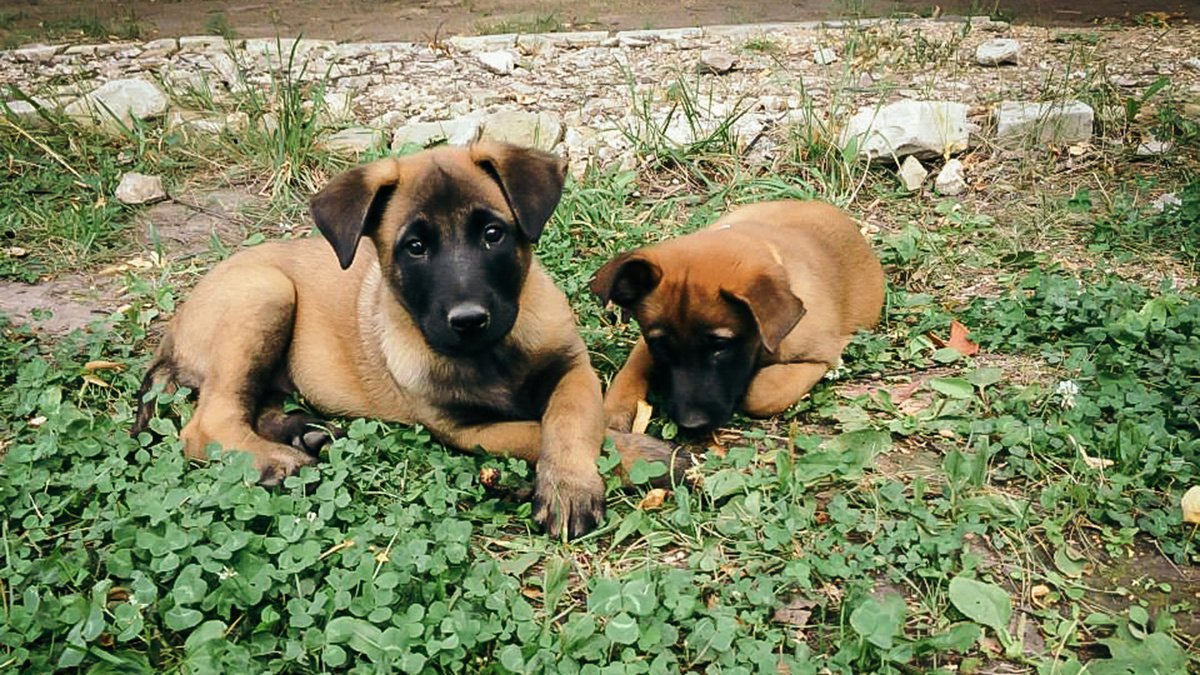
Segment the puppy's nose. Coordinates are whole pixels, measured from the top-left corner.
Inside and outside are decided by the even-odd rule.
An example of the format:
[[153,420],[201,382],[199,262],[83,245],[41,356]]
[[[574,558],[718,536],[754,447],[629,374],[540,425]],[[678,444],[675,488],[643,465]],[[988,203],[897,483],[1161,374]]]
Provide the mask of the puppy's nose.
[[709,416],[703,412],[698,410],[691,410],[689,411],[684,411],[676,420],[679,426],[689,430],[703,430],[707,428],[712,424]]
[[454,307],[448,312],[447,319],[452,329],[460,335],[469,335],[480,332],[487,327],[490,318],[486,309],[480,305],[473,303],[464,303]]

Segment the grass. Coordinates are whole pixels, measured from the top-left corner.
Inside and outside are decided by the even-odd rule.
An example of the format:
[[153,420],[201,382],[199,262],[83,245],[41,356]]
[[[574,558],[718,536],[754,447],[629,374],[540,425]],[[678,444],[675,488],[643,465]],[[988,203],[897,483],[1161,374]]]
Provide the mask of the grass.
[[556,12],[525,17],[520,16],[494,21],[479,21],[476,25],[476,32],[481,35],[504,34],[531,34],[567,31],[567,26]]
[[[592,170],[570,185],[536,253],[570,298],[597,369],[607,381],[622,362],[637,332],[588,295],[594,270],[617,252],[701,227],[731,205],[781,196],[829,198],[867,222],[890,281],[882,324],[851,343],[839,375],[778,419],[737,419],[716,437],[699,441],[699,480],[647,501],[648,485],[622,490],[606,453],[609,516],[603,528],[575,543],[555,542],[533,531],[525,499],[532,471],[520,463],[447,450],[420,428],[356,419],[322,459],[275,491],[259,488],[246,457],[233,453],[201,467],[184,461],[176,431],[192,410],[185,392],[160,398],[164,415],[151,423],[164,440],[128,437],[135,392],[157,330],[196,278],[227,249],[124,273],[129,304],[108,327],[55,340],[0,322],[0,671],[407,672],[531,673],[986,672],[1080,673],[1183,672],[1200,668],[1197,587],[1188,575],[1200,562],[1196,526],[1182,522],[1179,495],[1200,480],[1200,304],[1195,285],[1200,209],[1194,129],[1167,108],[1104,131],[1118,145],[1152,126],[1179,146],[1168,158],[1128,165],[1119,149],[1080,160],[1049,152],[1004,170],[1015,185],[957,201],[898,193],[890,170],[864,166],[833,141],[838,99],[786,132],[767,163],[750,163],[738,105],[715,113],[700,78],[633,94],[642,118],[626,130],[637,151],[635,170]],[[265,194],[270,205],[255,241],[274,223],[303,224],[303,198],[343,164],[317,150],[322,92],[293,76],[305,67],[282,53],[271,84],[219,96],[208,86],[172,94],[194,108],[247,114],[249,128],[199,142],[147,122],[119,136],[100,137],[53,117],[45,126],[0,121],[0,143],[9,158],[0,197],[3,244],[31,250],[20,260],[0,258],[0,276],[27,280],[94,267],[144,248],[129,237],[136,210],[111,204],[112,187],[125,169],[165,173],[170,184],[229,183]],[[862,36],[860,55],[886,47],[904,69],[945,45],[893,47],[886,32]],[[973,358],[940,344],[956,320],[983,349]],[[1158,212],[1148,203],[1168,190],[1181,202]],[[656,418],[650,432],[673,438],[673,426]],[[993,160],[985,147],[967,158],[976,167]]]

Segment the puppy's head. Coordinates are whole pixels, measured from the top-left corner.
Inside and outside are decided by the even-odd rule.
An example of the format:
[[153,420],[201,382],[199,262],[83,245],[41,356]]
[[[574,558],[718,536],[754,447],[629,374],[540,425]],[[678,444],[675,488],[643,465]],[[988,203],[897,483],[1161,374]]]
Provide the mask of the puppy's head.
[[310,209],[318,228],[332,246],[343,269],[352,265],[362,236],[373,241],[384,277],[433,350],[453,356],[482,352],[502,341],[515,324],[522,289],[531,260],[531,249],[558,204],[564,183],[565,166],[561,159],[544,152],[497,143],[482,143],[470,146],[440,148],[401,158],[383,159],[339,174],[311,200]]
[[774,352],[805,313],[803,302],[791,292],[784,268],[772,260],[762,260],[753,252],[720,250],[718,238],[706,236],[699,240],[686,238],[619,255],[599,270],[590,287],[602,301],[612,301],[637,319],[654,361],[653,389],[664,398],[666,413],[684,430],[703,431],[725,423],[740,403],[759,364],[763,351]]

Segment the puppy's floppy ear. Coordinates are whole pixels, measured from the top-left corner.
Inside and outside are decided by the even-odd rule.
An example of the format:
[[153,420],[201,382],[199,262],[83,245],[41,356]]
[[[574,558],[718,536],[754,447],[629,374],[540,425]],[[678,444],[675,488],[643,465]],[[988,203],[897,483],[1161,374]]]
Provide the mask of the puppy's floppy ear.
[[495,142],[482,142],[470,146],[471,159],[497,182],[522,231],[531,242],[537,241],[560,200],[565,182],[566,162],[553,154],[534,149]]
[[611,301],[627,311],[636,305],[647,295],[655,289],[661,280],[662,274],[661,268],[638,251],[634,251],[621,254],[603,266],[595,275],[590,286],[591,290],[603,302]]
[[783,340],[795,327],[807,311],[801,299],[792,293],[785,273],[782,268],[777,268],[768,273],[756,275],[746,287],[733,291],[722,289],[720,294],[729,301],[743,305],[749,310],[756,324],[764,347],[770,352],[775,352]]
[[364,234],[368,235],[376,228],[395,189],[399,176],[399,167],[395,159],[387,158],[348,170],[336,176],[310,200],[310,212],[319,230],[332,246],[342,269],[348,268],[353,261],[359,241]]

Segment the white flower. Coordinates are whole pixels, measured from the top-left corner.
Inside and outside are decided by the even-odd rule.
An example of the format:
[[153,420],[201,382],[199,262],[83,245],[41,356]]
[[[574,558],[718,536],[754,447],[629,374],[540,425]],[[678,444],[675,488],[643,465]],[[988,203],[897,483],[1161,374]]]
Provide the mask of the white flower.
[[847,374],[848,370],[845,366],[844,362],[840,357],[835,367],[827,371],[822,377],[823,379],[832,381],[841,379]]
[[218,574],[219,580],[224,581],[231,578],[238,576],[237,570],[233,570],[225,566]]
[[306,514],[307,521],[311,523],[316,521],[318,517],[317,512],[311,511]]
[[1075,397],[1080,390],[1077,384],[1072,380],[1063,380],[1058,383],[1055,392],[1057,395],[1061,396],[1061,408],[1068,409],[1075,407]]

